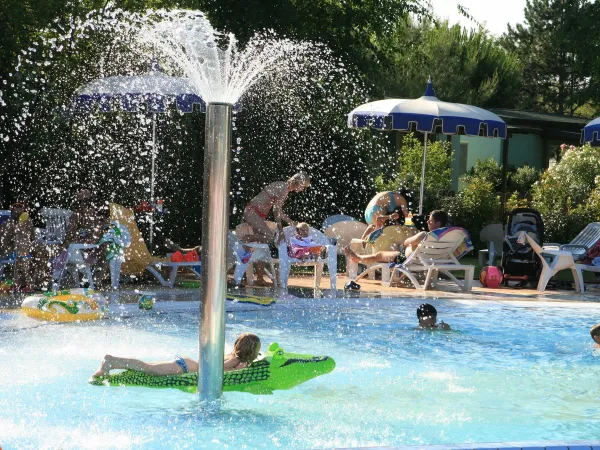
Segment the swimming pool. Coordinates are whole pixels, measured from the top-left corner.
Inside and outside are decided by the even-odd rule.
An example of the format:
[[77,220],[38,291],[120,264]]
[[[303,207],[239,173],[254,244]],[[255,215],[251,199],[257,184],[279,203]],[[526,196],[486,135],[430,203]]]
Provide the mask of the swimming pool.
[[0,445],[3,449],[28,448],[318,448],[483,442],[577,440],[599,438],[600,394],[597,372],[599,361],[587,329],[600,320],[600,304],[509,303],[447,300],[429,300],[438,309],[439,317],[453,326],[453,332],[415,331],[417,299],[302,299],[265,307],[228,304],[227,343],[244,330],[258,333],[264,344],[276,340],[286,351],[333,356],[337,364],[333,373],[314,379],[290,391],[278,391],[269,397],[227,392],[220,413],[203,413],[195,396],[175,390],[91,387],[86,382],[105,353],[151,360],[170,359],[176,353],[197,357],[198,301],[161,302],[160,297],[153,311],[141,311],[131,304],[113,307],[111,319],[93,323],[73,324],[45,324],[12,312],[0,312]]

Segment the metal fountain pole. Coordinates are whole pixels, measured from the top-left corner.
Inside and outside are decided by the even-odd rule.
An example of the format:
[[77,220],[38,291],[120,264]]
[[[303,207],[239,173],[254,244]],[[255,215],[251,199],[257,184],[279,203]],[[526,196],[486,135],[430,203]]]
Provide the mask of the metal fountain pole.
[[201,400],[211,402],[219,399],[222,393],[225,326],[226,264],[226,252],[229,212],[230,160],[231,134],[231,117],[232,105],[223,103],[208,103],[206,112],[204,164],[204,186],[202,224],[202,242],[201,259],[202,263],[200,296],[199,366],[198,391]]
[[150,231],[149,235],[150,251],[152,251],[153,238],[154,218],[155,211],[154,210],[154,198],[155,176],[155,163],[156,141],[156,113],[153,114],[152,133],[152,139],[151,162],[151,174],[150,195],[151,205],[153,209],[150,216]]

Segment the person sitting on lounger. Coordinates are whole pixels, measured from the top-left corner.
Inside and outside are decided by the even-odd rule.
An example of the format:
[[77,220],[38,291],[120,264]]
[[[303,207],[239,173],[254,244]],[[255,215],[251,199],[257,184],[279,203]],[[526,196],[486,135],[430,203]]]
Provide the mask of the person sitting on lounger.
[[[137,359],[117,357],[116,356],[106,355],[103,359],[99,368],[91,377],[99,377],[108,375],[111,370],[126,369],[135,370],[150,375],[157,375],[162,376],[173,375],[191,372],[197,372],[199,367],[198,362],[187,357],[176,356],[174,360],[150,363],[145,362]],[[252,333],[242,333],[236,340],[232,352],[224,357],[224,370],[227,371],[239,370],[247,367],[258,357],[261,347],[260,337]]]
[[[408,238],[403,242],[397,244],[399,250],[395,251],[382,251],[367,255],[358,255],[347,246],[344,251],[349,260],[363,264],[384,263],[392,263],[390,262],[402,263],[419,245],[427,237],[427,232],[423,231],[415,235]],[[430,215],[427,224],[430,232],[448,226],[448,214],[440,210],[435,210]]]

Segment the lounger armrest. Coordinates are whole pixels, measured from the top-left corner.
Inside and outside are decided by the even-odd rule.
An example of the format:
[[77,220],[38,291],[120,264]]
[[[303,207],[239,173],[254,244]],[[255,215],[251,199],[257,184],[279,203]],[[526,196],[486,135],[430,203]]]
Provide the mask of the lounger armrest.
[[584,252],[588,250],[588,247],[582,245],[572,244],[564,244],[559,247],[560,250],[564,250],[571,251],[576,249],[580,249],[584,250]]

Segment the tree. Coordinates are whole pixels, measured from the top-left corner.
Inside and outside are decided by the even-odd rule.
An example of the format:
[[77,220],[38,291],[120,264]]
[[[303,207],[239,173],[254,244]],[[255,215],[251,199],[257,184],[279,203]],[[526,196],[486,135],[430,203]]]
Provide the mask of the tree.
[[457,25],[451,26],[446,22],[435,22],[428,20],[417,22],[410,18],[404,18],[395,29],[393,34],[377,38],[376,46],[394,62],[391,66],[380,68],[379,77],[376,81],[389,96],[414,98],[422,96],[428,76],[433,76],[437,96],[442,100],[491,107],[512,107],[517,98],[515,94],[520,83],[520,67],[516,56],[503,49],[496,40],[482,28],[475,30],[466,30]]
[[[441,199],[447,195],[451,186],[451,167],[452,155],[449,149],[450,144],[446,141],[437,141],[432,143],[428,143],[425,176],[423,208],[425,212],[441,208],[442,204]],[[411,133],[403,137],[401,148],[399,152],[397,173],[388,181],[382,174],[378,177],[376,185],[378,190],[397,190],[403,187],[419,193],[421,182],[421,178],[424,144]]]
[[295,39],[321,42],[333,50],[334,54],[343,59],[377,89],[376,79],[382,68],[389,67],[393,62],[391,55],[382,51],[375,43],[378,38],[391,35],[405,17],[411,12],[421,16],[428,14],[426,1],[420,0],[244,0],[199,0],[199,8],[206,12],[213,25],[218,29],[232,32],[243,42],[260,30],[273,30],[276,34],[290,37]]
[[573,115],[578,112],[578,108],[594,98],[594,87],[597,82],[598,74],[597,59],[600,54],[597,45],[593,45],[599,38],[597,23],[599,16],[600,6],[587,0],[527,0],[525,11],[525,23],[509,26],[501,41],[504,48],[517,55],[523,67],[523,79],[527,80],[522,84],[519,106],[526,109],[544,111],[561,114]]

